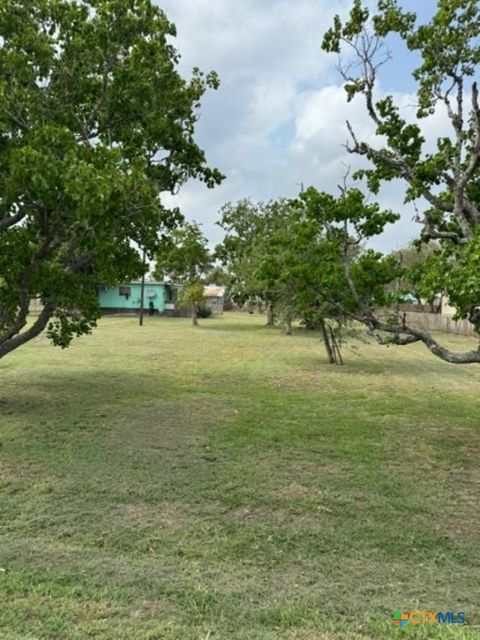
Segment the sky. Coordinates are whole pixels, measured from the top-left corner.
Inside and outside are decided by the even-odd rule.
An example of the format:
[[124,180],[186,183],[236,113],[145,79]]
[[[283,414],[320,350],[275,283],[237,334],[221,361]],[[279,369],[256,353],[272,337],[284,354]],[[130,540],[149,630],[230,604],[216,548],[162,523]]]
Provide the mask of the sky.
[[[321,51],[322,34],[331,26],[335,13],[346,16],[352,0],[156,0],[177,28],[176,46],[181,56],[180,71],[187,79],[195,65],[204,71],[215,70],[220,75],[221,87],[216,91],[210,91],[204,96],[195,139],[205,151],[209,165],[219,168],[226,177],[222,185],[211,190],[201,183],[192,180],[183,186],[178,196],[165,198],[166,204],[179,206],[187,218],[200,223],[212,246],[222,240],[222,231],[217,224],[221,205],[248,197],[258,201],[295,196],[302,185],[336,193],[347,168],[365,166],[366,161],[349,154],[344,147],[348,139],[345,121],[349,118],[359,138],[374,142],[375,136],[360,97],[348,105],[337,67],[337,56]],[[414,118],[415,87],[410,76],[415,63],[397,39],[388,42],[393,58],[383,69],[378,94],[392,93],[406,118]],[[413,220],[415,210],[412,204],[403,206],[404,184],[397,182],[384,186],[377,198],[382,206],[401,212],[402,218],[371,244],[377,249],[388,251],[405,246],[420,230]],[[430,143],[448,130],[445,114],[437,113],[425,123],[425,134]],[[435,10],[436,0],[403,0],[402,6],[417,13],[421,22]]]

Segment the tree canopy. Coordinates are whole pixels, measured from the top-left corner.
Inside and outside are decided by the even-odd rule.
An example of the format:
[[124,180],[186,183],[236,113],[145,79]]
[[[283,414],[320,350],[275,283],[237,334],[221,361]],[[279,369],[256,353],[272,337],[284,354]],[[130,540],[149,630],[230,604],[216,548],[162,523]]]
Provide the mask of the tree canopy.
[[[191,81],[184,80],[176,69],[179,57],[172,41],[176,29],[152,0],[4,0],[0,6],[0,358],[47,328],[53,343],[66,347],[74,336],[91,331],[99,314],[96,286],[138,277],[144,268],[135,244],[145,249],[149,258],[154,256],[160,232],[167,234],[181,218],[180,212],[162,207],[160,193],[176,191],[188,178],[195,177],[212,187],[223,179],[218,170],[209,168],[194,136],[200,101],[206,89],[218,87],[217,75],[194,69]],[[27,316],[31,297],[41,298],[43,311],[27,329]]]
[[206,276],[212,266],[212,257],[207,245],[207,240],[197,223],[185,223],[162,242],[156,256],[155,277],[162,280],[168,278],[179,287],[178,300],[179,304],[189,306],[191,311],[193,324],[197,325],[197,314],[198,306],[204,298],[204,286],[206,282]]
[[[469,319],[480,330],[480,118],[476,78],[480,61],[480,42],[478,38],[480,19],[480,6],[476,0],[438,0],[437,12],[428,23],[418,25],[415,14],[403,11],[396,0],[379,0],[377,13],[373,16],[360,0],[355,0],[351,13],[345,23],[337,16],[331,29],[324,36],[323,47],[326,51],[350,55],[347,59],[343,56],[340,64],[348,101],[358,94],[364,97],[366,110],[383,144],[375,145],[359,139],[351,123],[346,123],[352,138],[347,150],[370,160],[370,166],[358,172],[355,177],[366,179],[369,190],[376,194],[382,182],[400,178],[406,183],[405,201],[418,201],[423,210],[419,216],[423,226],[419,241],[439,241],[435,257],[429,256],[416,271],[416,285],[422,289],[426,298],[441,294],[446,295],[457,311],[457,317]],[[413,74],[417,87],[417,121],[413,123],[404,118],[392,95],[378,98],[376,88],[380,66],[388,62],[385,40],[390,33],[402,39],[408,49],[420,58],[420,64]],[[427,331],[407,326],[393,317],[388,323],[380,319],[375,309],[363,300],[361,313],[355,315],[364,322],[381,338],[382,333],[390,333],[397,344],[406,344],[421,341],[437,356],[454,363],[480,362],[480,349],[464,353],[451,352]],[[451,135],[438,138],[435,152],[427,152],[420,122],[440,108],[445,109],[451,128]],[[369,239],[367,229],[362,238]]]
[[273,324],[275,309],[277,305],[279,293],[278,271],[275,267],[276,256],[272,256],[271,243],[283,226],[288,223],[291,212],[287,201],[283,200],[264,203],[255,203],[247,198],[236,203],[228,203],[222,208],[219,225],[225,232],[225,239],[216,249],[216,256],[226,268],[230,278],[229,291],[234,301],[240,304],[247,302],[265,304],[269,313],[269,324]]

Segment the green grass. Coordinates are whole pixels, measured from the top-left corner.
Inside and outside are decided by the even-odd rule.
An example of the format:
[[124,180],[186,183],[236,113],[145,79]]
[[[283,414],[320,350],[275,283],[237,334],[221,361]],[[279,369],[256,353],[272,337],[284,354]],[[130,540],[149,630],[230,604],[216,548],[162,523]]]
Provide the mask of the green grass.
[[[263,317],[228,313],[192,329],[188,320],[151,319],[140,329],[134,319],[104,319],[93,336],[80,339],[67,351],[56,350],[43,337],[0,362],[0,638],[11,640],[225,640],[343,640],[366,638],[479,638],[480,628],[422,625],[396,629],[390,621],[394,610],[465,610],[468,624],[480,626],[480,428],[480,367],[447,365],[419,346],[386,349],[373,344],[346,345],[346,367],[327,366],[318,337],[298,331],[290,338],[263,326]],[[468,339],[450,337],[450,341],[464,348]]]

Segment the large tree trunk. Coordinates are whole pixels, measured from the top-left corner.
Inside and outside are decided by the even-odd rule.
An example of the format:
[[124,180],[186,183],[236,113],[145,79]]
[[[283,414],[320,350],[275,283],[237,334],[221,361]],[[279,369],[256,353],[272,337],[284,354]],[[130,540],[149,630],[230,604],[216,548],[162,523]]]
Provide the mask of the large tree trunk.
[[267,304],[267,326],[274,326],[275,322],[274,310],[272,301]]
[[285,321],[284,330],[284,335],[292,335],[292,322],[291,318],[287,317]]
[[333,350],[328,334],[327,328],[323,319],[320,319],[319,324],[327,355],[328,360],[330,364],[335,364],[336,362],[335,356]]
[[196,304],[194,301],[192,304],[192,322],[193,326],[197,326],[198,324],[197,313],[197,309]]

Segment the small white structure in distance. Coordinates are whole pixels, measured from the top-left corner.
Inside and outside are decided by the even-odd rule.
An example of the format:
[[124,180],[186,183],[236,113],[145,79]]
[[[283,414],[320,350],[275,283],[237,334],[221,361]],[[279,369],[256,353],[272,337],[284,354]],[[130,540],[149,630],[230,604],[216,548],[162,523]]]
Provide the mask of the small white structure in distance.
[[211,309],[213,314],[219,314],[223,313],[225,287],[217,286],[213,285],[209,285],[204,287],[204,298],[206,303]]

